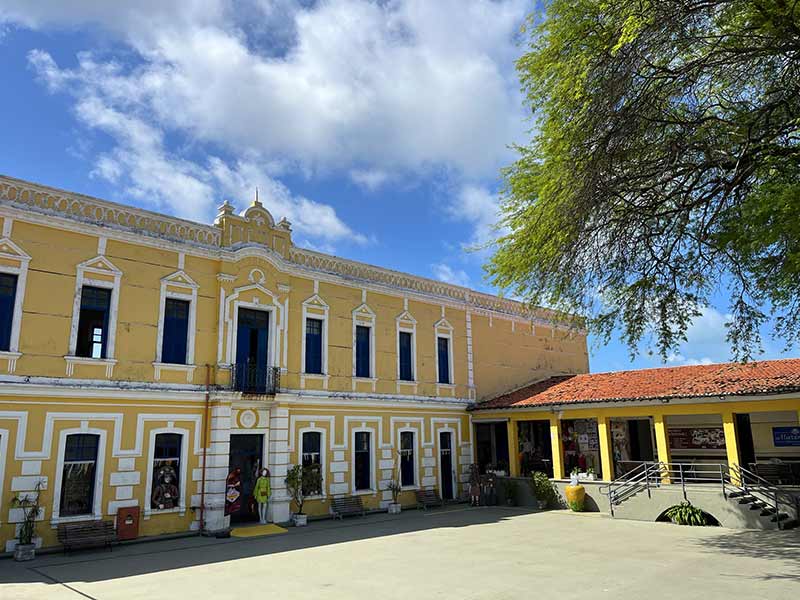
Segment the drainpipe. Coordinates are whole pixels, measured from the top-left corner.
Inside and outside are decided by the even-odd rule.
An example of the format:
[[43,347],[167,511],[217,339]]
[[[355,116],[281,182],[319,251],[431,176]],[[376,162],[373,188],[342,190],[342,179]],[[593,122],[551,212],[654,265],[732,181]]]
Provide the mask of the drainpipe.
[[201,470],[201,489],[200,512],[200,519],[201,535],[207,533],[205,517],[205,497],[206,477],[207,455],[207,435],[209,414],[210,396],[210,364],[206,364],[205,399],[202,438],[202,452],[203,462]]

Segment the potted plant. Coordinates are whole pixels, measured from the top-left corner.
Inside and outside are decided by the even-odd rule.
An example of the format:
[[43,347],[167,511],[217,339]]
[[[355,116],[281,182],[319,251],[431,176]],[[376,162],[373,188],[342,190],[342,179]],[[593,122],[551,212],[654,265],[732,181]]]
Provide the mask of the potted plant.
[[27,561],[32,560],[35,556],[35,544],[34,539],[35,535],[36,521],[39,516],[40,510],[40,505],[39,503],[42,484],[40,480],[36,485],[34,491],[15,496],[12,500],[11,504],[12,508],[20,508],[23,512],[23,520],[20,526],[18,542],[15,547],[14,554],[14,559],[18,561]]
[[544,510],[556,504],[557,494],[552,482],[546,474],[542,472],[533,472],[530,481],[531,490],[537,501],[539,510]]
[[287,488],[292,499],[297,507],[297,512],[292,515],[292,522],[297,527],[307,526],[307,516],[303,511],[304,504],[306,497],[305,490],[321,490],[322,481],[320,469],[313,465],[305,467],[301,465],[295,465],[289,469],[285,481]]
[[582,512],[584,508],[585,496],[585,490],[584,486],[579,484],[579,470],[577,467],[571,472],[570,485],[566,486],[565,491],[565,498],[570,509],[575,512]]
[[388,507],[388,514],[399,514],[401,511],[401,505],[398,501],[398,496],[402,489],[400,483],[396,480],[391,480],[386,486],[386,490],[392,492],[392,501]]

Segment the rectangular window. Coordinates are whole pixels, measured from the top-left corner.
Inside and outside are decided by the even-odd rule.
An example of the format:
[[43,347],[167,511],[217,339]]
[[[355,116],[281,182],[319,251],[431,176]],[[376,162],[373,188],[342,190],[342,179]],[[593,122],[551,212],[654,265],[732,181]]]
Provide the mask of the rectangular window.
[[355,464],[354,468],[355,480],[355,491],[371,489],[371,455],[370,440],[371,434],[368,432],[355,432]]
[[408,332],[399,332],[399,348],[400,380],[409,381],[414,381],[414,375],[412,361],[412,333]]
[[323,323],[322,319],[306,318],[306,330],[305,369],[305,373],[312,374],[322,374],[322,329]]
[[100,436],[92,434],[70,434],[66,439],[60,496],[60,516],[93,515],[93,507],[97,456]]
[[83,286],[81,293],[81,300],[76,351],[77,356],[92,358],[106,358],[106,354],[108,335],[111,294],[111,289]]
[[191,301],[167,298],[165,303],[162,348],[162,362],[173,364],[186,364],[187,358],[188,328],[190,307]]
[[10,274],[0,273],[0,351],[10,351],[10,345],[17,284],[17,276]]
[[416,485],[415,477],[414,456],[414,433],[409,431],[405,431],[400,433],[401,451],[400,466],[401,486],[412,486]]
[[371,332],[370,327],[362,326],[356,326],[356,377],[360,377],[367,378],[371,377],[370,368],[370,342]]
[[437,340],[438,366],[438,383],[445,384],[450,384],[449,349],[449,338],[442,337],[438,337]]
[[[304,469],[315,469],[321,471],[321,456],[322,434],[319,432],[304,432],[302,438],[302,465]],[[323,492],[319,486],[314,489],[304,486],[303,489],[303,494],[307,496],[314,495],[319,495]]]
[[151,508],[155,510],[165,510],[179,507],[180,489],[180,479],[182,435],[177,433],[160,433],[155,436],[154,454],[152,469]]

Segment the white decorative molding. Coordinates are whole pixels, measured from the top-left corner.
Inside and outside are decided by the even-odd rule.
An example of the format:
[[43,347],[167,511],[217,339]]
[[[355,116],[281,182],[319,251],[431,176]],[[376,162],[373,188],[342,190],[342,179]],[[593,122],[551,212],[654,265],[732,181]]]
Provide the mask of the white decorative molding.
[[[85,285],[95,287],[103,288],[111,290],[106,348],[106,356],[101,359],[91,359],[109,361],[115,358],[115,345],[122,272],[116,267],[105,256],[99,255],[76,266],[76,282],[73,303],[73,309],[70,333],[69,352],[67,359],[76,357],[77,340],[81,308],[82,289]],[[79,361],[68,361],[67,368],[68,377],[72,375],[72,370]],[[112,281],[105,279],[97,279],[97,276],[104,277],[111,277]],[[107,376],[111,377],[110,370]]]
[[[352,375],[353,381],[352,386],[354,392],[358,382],[370,382],[372,391],[375,392],[377,380],[376,365],[376,314],[366,303],[366,291],[362,291],[362,303],[352,311],[352,346],[353,350]],[[370,331],[369,342],[369,349],[370,353],[369,362],[369,377],[358,377],[356,373],[357,359],[357,347],[356,342],[357,338],[356,334],[358,326],[368,327]]]
[[7,368],[8,373],[15,373],[17,359],[21,356],[19,349],[19,343],[28,270],[31,257],[19,246],[10,239],[12,220],[9,218],[4,219],[3,237],[0,241],[0,258],[12,264],[0,264],[0,272],[15,275],[17,280],[8,352],[0,353],[0,358],[8,359]]
[[[156,381],[160,378],[161,369],[168,367],[162,361],[164,327],[165,323],[165,308],[167,299],[177,299],[189,302],[186,360],[185,364],[175,365],[176,369],[186,371],[186,367],[194,367],[197,308],[197,301],[199,285],[184,271],[180,270],[161,279],[160,286],[160,296],[159,315],[157,329],[157,337],[156,358],[154,365],[161,365],[156,367]],[[192,370],[191,374],[187,373],[187,381],[191,382]]]
[[[302,316],[301,357],[300,388],[304,388],[306,379],[318,379],[323,381],[324,389],[327,389],[329,376],[328,371],[328,338],[329,306],[320,296],[318,292],[318,282],[314,281],[314,293],[302,303]],[[322,355],[321,359],[322,365],[322,374],[305,373],[306,357],[306,335],[307,319],[311,318],[322,321],[321,344]]]
[[[61,522],[87,520],[87,518],[102,519],[103,513],[102,500],[104,472],[106,440],[106,430],[98,428],[82,428],[62,429],[59,434],[57,460],[55,470],[55,479],[53,491],[53,500],[51,518],[51,525],[55,526]],[[70,434],[92,434],[98,436],[97,456],[95,463],[95,476],[92,515],[81,515],[65,517],[60,517],[60,501],[65,458],[65,450],[67,438]],[[52,429],[49,437],[52,438]]]
[[[400,393],[400,386],[404,386],[412,385],[416,395],[417,387],[417,383],[419,379],[416,348],[417,344],[416,326],[418,322],[408,310],[408,299],[404,298],[404,310],[396,318],[396,334],[395,338],[396,358],[396,378],[398,389],[398,393]],[[399,341],[401,332],[411,333],[411,356],[412,380],[401,380],[401,374]]]
[[105,375],[109,380],[113,375],[113,370],[118,361],[114,359],[105,359],[86,357],[82,357],[71,355],[69,355],[64,357],[66,364],[66,376],[71,378],[74,374],[75,365],[82,365],[105,366]]
[[[189,430],[175,427],[172,422],[166,427],[151,429],[149,433],[149,447],[146,466],[146,481],[144,507],[144,518],[149,519],[151,515],[169,512],[177,512],[182,516],[186,511],[187,475],[189,467],[188,458]],[[177,509],[152,509],[151,498],[152,490],[154,457],[156,436],[161,433],[175,433],[181,435],[181,448],[179,480],[179,496]]]

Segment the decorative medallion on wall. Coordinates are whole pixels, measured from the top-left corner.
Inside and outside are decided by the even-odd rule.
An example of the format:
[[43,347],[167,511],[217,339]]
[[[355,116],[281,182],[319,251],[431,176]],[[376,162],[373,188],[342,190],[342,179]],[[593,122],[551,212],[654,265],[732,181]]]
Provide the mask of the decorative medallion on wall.
[[248,429],[252,428],[256,425],[257,421],[257,414],[252,410],[243,410],[239,415],[239,421],[242,428]]

